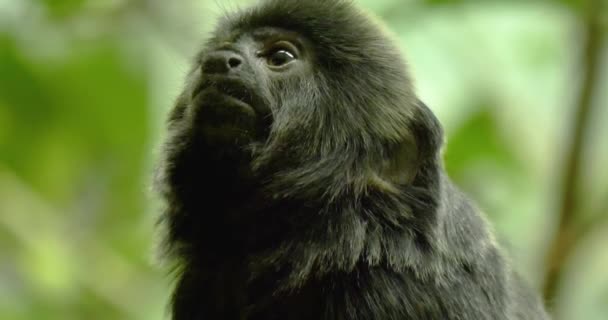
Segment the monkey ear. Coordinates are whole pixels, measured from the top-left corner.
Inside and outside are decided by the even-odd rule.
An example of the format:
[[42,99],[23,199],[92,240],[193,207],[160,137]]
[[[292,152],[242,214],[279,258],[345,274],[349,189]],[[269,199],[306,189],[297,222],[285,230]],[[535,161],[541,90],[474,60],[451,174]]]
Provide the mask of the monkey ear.
[[421,101],[417,99],[417,104],[415,110],[410,126],[410,130],[412,133],[418,147],[420,159],[424,162],[433,161],[439,161],[439,157],[444,138],[443,129],[439,121],[430,109]]
[[382,163],[379,171],[379,175],[382,180],[393,185],[400,185],[413,183],[422,168],[431,165],[439,165],[440,161],[440,151],[443,140],[443,130],[438,120],[428,107],[422,102],[418,100],[408,128],[409,133],[400,141],[387,149],[388,156]]
[[381,178],[387,182],[398,185],[411,183],[415,178],[420,166],[420,156],[418,146],[413,135],[407,135],[405,138],[387,149],[387,157],[381,164],[379,172]]

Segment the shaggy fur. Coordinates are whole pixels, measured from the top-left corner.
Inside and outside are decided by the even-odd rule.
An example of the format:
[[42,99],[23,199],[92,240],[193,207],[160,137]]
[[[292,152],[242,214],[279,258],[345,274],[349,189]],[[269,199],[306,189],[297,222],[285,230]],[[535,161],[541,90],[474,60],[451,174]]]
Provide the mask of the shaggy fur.
[[[162,220],[167,228],[167,247],[178,266],[178,278],[172,302],[172,319],[331,319],[526,320],[547,318],[538,297],[524,286],[505,261],[478,209],[445,176],[440,157],[443,132],[433,113],[414,95],[402,56],[393,43],[373,21],[347,1],[275,0],[226,16],[204,47],[171,114],[165,154],[160,172],[160,190],[168,206]],[[302,38],[304,50],[300,69],[280,76],[266,70],[251,53],[252,33],[270,28]],[[249,112],[200,89],[217,86],[241,96],[252,108]],[[217,51],[243,59],[234,78],[217,62]]]

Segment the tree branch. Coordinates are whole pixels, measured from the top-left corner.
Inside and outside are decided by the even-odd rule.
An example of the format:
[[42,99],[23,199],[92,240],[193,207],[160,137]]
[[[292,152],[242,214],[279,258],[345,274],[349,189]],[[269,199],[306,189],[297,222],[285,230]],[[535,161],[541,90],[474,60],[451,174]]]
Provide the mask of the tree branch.
[[559,222],[557,231],[549,248],[546,261],[546,275],[544,283],[544,295],[546,300],[550,302],[554,300],[560,282],[563,266],[573,251],[580,236],[576,227],[577,203],[577,194],[580,190],[580,177],[582,152],[585,148],[587,130],[598,80],[599,68],[601,61],[601,52],[604,46],[604,39],[602,27],[600,23],[602,8],[602,0],[589,0],[585,25],[583,47],[581,63],[582,76],[581,87],[575,113],[572,119],[572,132],[566,155],[561,182],[561,200],[558,218]]

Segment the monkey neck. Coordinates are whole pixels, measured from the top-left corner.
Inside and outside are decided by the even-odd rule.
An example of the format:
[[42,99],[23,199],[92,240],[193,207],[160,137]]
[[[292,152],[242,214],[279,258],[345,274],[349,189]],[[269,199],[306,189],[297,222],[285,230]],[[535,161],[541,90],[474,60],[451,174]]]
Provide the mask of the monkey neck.
[[[262,253],[281,256],[267,259],[288,264],[294,257],[281,249],[275,252],[277,248],[303,242],[296,239],[306,238],[305,243],[319,243],[362,242],[358,245],[339,246],[322,252],[344,256],[342,268],[346,268],[360,258],[368,240],[360,237],[371,223],[388,224],[396,230],[406,230],[402,233],[418,246],[429,247],[431,240],[425,238],[436,225],[436,213],[440,166],[437,159],[433,158],[421,164],[414,178],[406,184],[393,184],[390,189],[374,174],[362,173],[370,168],[351,159],[337,156],[321,163],[317,160],[309,162],[318,166],[308,166],[300,161],[311,159],[311,155],[303,156],[278,157],[279,163],[268,162],[254,170],[250,156],[245,151],[237,152],[192,145],[179,156],[173,174],[174,180],[172,184],[177,202],[182,204],[172,216],[173,224],[181,227],[174,233],[176,242],[185,243],[205,252],[214,252],[226,259],[233,259],[237,256],[246,257]],[[231,250],[208,248],[220,238],[224,239],[221,246],[229,246]],[[345,238],[337,242],[324,240],[332,237],[332,229]],[[305,247],[302,252],[293,254],[305,254]]]

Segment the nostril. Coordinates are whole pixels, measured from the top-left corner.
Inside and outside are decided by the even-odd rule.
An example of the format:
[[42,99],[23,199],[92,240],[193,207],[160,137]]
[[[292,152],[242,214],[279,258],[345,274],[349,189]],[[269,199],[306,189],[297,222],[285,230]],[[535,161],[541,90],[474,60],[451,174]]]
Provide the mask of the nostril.
[[239,58],[235,57],[230,57],[228,60],[228,64],[230,68],[236,68],[241,64],[241,60]]
[[245,62],[242,57],[238,54],[232,51],[222,50],[224,51],[217,51],[209,53],[202,61],[201,69],[203,73],[208,74],[226,74],[230,72],[235,72],[239,70]]

